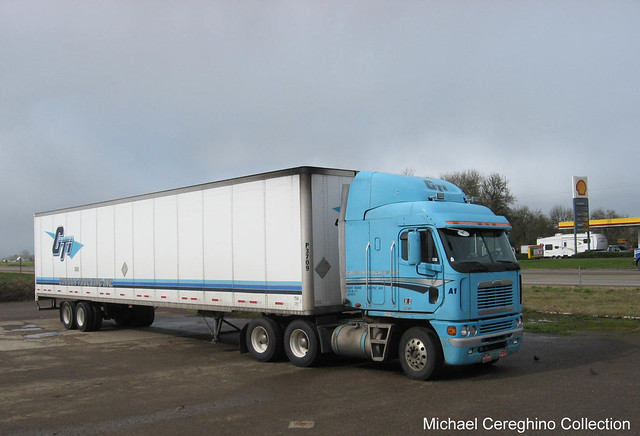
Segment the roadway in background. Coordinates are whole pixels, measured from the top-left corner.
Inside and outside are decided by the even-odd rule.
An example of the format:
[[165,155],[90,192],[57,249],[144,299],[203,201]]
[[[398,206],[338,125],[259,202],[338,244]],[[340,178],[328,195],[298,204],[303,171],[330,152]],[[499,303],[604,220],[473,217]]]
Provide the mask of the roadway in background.
[[33,274],[34,272],[34,266],[24,266],[24,264],[21,268],[19,265],[11,264],[6,265],[4,264],[0,264],[0,272],[19,272]]
[[620,287],[640,287],[640,271],[635,269],[631,270],[589,269],[585,270],[571,269],[523,269],[522,273],[523,285],[546,285],[569,286],[597,286]]
[[[589,269],[585,270],[569,269],[522,269],[523,284],[528,285],[585,286],[635,287],[640,287],[640,271],[633,269],[625,270]],[[19,266],[13,265],[0,265],[0,272],[20,272]],[[22,272],[34,274],[34,266],[22,266]]]

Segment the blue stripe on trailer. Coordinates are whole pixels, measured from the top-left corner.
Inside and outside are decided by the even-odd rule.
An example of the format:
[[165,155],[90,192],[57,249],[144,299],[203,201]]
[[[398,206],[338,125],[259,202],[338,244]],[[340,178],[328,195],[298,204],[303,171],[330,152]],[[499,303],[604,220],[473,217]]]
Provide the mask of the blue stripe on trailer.
[[171,280],[151,280],[145,279],[133,280],[91,278],[69,278],[37,277],[36,283],[42,285],[80,286],[93,287],[102,287],[171,290],[184,291],[223,292],[231,292],[302,295],[302,282],[257,282],[245,281],[227,282],[223,281]]

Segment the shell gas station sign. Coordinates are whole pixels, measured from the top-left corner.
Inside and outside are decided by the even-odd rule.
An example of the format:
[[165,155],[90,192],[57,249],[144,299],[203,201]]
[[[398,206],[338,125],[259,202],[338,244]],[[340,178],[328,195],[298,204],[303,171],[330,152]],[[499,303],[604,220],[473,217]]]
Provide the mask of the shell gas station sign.
[[573,176],[572,180],[573,186],[573,198],[588,198],[587,177]]
[[573,190],[574,229],[575,234],[589,231],[589,211],[588,192],[587,177],[573,176],[572,180]]

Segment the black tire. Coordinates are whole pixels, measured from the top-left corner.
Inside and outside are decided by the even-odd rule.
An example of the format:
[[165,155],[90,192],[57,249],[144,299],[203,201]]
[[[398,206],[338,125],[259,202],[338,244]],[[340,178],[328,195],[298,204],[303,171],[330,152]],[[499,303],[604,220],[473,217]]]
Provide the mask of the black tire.
[[69,330],[75,329],[77,328],[75,316],[76,306],[75,302],[69,301],[63,301],[60,305],[60,319],[66,329]]
[[76,305],[75,316],[76,323],[78,330],[84,332],[91,331],[94,324],[94,311],[92,303],[82,301]]
[[94,303],[92,304],[91,304],[93,312],[94,320],[93,318],[94,323],[92,327],[92,331],[98,331],[102,327],[102,323],[103,317],[102,310],[99,304],[95,303]]
[[315,324],[309,321],[300,319],[292,321],[287,327],[284,336],[284,349],[289,360],[295,365],[301,367],[310,367],[317,363],[321,353],[319,339]]
[[247,329],[245,339],[248,350],[257,361],[266,362],[274,361],[278,359],[282,356],[283,340],[283,334],[280,325],[273,319],[266,317],[261,317],[251,321]]
[[640,271],[640,260],[636,262],[636,266]]
[[133,306],[133,325],[137,327],[148,327],[152,325],[154,321],[155,317],[155,308],[152,306]]
[[404,332],[400,340],[399,349],[399,356],[402,368],[406,375],[417,380],[427,380],[436,377],[441,371],[443,364],[443,353],[438,339],[434,333],[426,328],[422,327],[413,327]]
[[118,305],[112,305],[109,310],[110,315],[113,319],[118,327],[127,327],[133,324],[134,318],[134,314],[133,309],[126,305],[116,304]]

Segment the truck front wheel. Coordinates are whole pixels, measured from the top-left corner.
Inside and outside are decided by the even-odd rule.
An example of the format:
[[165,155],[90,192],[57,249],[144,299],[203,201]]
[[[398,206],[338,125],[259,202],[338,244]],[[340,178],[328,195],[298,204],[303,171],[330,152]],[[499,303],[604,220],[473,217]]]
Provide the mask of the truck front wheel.
[[267,317],[263,317],[252,320],[247,328],[246,337],[246,342],[248,350],[257,361],[266,362],[277,360],[282,354],[282,345],[283,341],[282,330],[276,321]]
[[314,324],[306,320],[299,319],[291,322],[285,331],[284,340],[285,351],[289,360],[295,365],[301,367],[306,367],[313,366],[317,361],[320,355],[320,341]]
[[437,376],[441,369],[443,364],[443,356],[441,348],[437,338],[434,333],[423,327],[414,327],[405,331],[401,338],[399,348],[399,355],[402,368],[406,375],[417,380],[426,380]]

